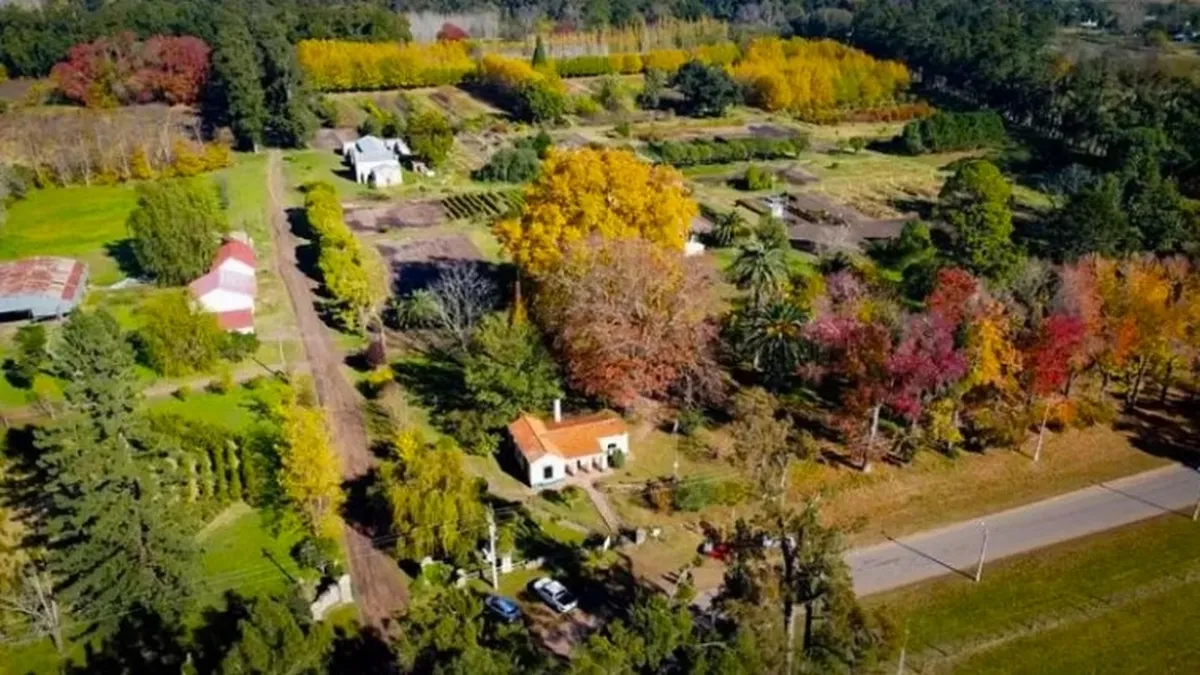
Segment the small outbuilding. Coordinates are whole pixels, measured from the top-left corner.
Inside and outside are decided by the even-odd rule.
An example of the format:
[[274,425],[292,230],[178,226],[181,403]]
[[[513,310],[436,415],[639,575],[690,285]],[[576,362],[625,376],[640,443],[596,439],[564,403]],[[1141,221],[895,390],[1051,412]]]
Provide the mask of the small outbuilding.
[[0,264],[0,317],[36,320],[64,316],[73,310],[84,298],[88,279],[88,268],[86,264],[70,258],[46,256],[29,258]]
[[603,472],[610,468],[614,456],[620,453],[624,459],[630,456],[629,433],[624,420],[614,412],[606,410],[594,414],[563,419],[561,412],[561,402],[555,401],[553,420],[545,420],[527,413],[522,414],[508,426],[521,479],[533,488],[542,488],[576,475]]
[[411,156],[411,151],[402,139],[394,138],[382,139],[372,135],[368,135],[351,142],[344,143],[342,150],[343,161],[354,170],[356,181],[361,184],[369,184],[381,187],[402,183],[402,174],[399,158]]

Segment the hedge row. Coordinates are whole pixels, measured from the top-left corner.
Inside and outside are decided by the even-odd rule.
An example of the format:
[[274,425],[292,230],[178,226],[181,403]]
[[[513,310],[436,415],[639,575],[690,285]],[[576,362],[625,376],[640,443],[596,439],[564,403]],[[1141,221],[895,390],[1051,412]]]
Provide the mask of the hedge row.
[[296,47],[297,59],[315,88],[320,91],[342,91],[434,86],[459,83],[476,67],[465,42],[409,43],[375,43],[329,40],[302,40]]
[[794,157],[809,147],[809,137],[800,135],[783,139],[748,138],[740,139],[722,139],[683,141],[661,141],[649,143],[650,151],[664,162],[676,166],[688,166],[708,164],[716,164],[752,160],[767,160]]
[[1006,136],[1002,117],[993,111],[959,113],[949,112],[938,112],[926,119],[912,121],[905,125],[900,135],[900,141],[906,151],[911,154],[967,150],[998,145],[1004,142]]
[[676,70],[689,60],[695,59],[706,63],[727,66],[737,59],[739,52],[737,45],[733,43],[720,43],[688,49],[654,50],[644,54],[632,53],[618,53],[606,55],[586,55],[555,60],[554,64],[557,74],[563,77],[600,76],[610,74],[634,74],[650,70],[658,70],[670,73]]

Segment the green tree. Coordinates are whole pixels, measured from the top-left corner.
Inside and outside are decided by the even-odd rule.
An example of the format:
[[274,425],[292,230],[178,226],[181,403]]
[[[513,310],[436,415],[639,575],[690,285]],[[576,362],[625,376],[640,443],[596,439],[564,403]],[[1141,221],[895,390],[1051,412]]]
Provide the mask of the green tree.
[[173,376],[209,371],[219,359],[227,337],[212,314],[194,311],[191,307],[185,291],[174,291],[152,298],[137,311],[145,320],[137,334],[145,364],[162,375]]
[[662,94],[667,85],[668,77],[662,70],[654,69],[649,69],[644,73],[643,86],[637,97],[637,103],[641,108],[649,110],[657,109],[660,105]]
[[805,312],[788,299],[775,299],[760,307],[750,306],[736,316],[736,328],[739,340],[739,348],[756,369],[760,369],[766,374],[768,382],[775,386],[781,385],[795,373],[802,360],[805,342],[803,332],[807,317]]
[[211,60],[210,94],[205,106],[205,116],[213,125],[228,124],[240,148],[256,151],[262,142],[267,122],[267,109],[262,85],[263,69],[262,59],[244,18],[229,13],[217,24]]
[[475,329],[463,360],[463,374],[465,391],[469,404],[479,417],[481,426],[490,430],[501,428],[512,422],[521,411],[545,410],[554,399],[563,396],[557,366],[542,342],[539,331],[529,322],[512,322],[506,313],[495,313],[484,318]]
[[189,283],[206,272],[220,243],[220,236],[229,227],[211,182],[194,179],[178,179],[139,184],[137,208],[128,216],[127,227],[133,239],[133,251],[139,266],[163,286],[174,286]]
[[536,123],[551,123],[560,121],[568,111],[568,100],[566,95],[551,82],[546,80],[539,80],[523,84],[519,91],[518,117]]
[[273,145],[290,148],[304,147],[316,126],[316,117],[312,110],[315,101],[303,80],[302,72],[297,62],[294,47],[288,40],[285,27],[281,22],[260,15],[249,17],[262,61],[262,76],[261,85],[266,113],[263,136]]
[[531,65],[535,68],[544,65],[547,61],[547,56],[542,36],[539,34],[536,38],[535,48],[531,60]]
[[1096,253],[1106,256],[1114,256],[1130,250],[1135,246],[1134,235],[1129,226],[1129,218],[1122,205],[1121,185],[1116,176],[1108,175],[1097,183],[1071,195],[1056,215],[1048,240],[1051,250],[1068,260],[1090,253]]
[[188,610],[196,572],[196,550],[186,510],[171,502],[161,488],[157,463],[159,452],[134,413],[138,400],[133,354],[116,321],[106,313],[75,312],[65,325],[51,361],[53,372],[67,382],[65,395],[72,414],[63,425],[40,432],[36,441],[42,452],[40,463],[47,476],[48,513],[47,529],[51,545],[50,570],[65,583],[63,599],[81,622],[99,615],[89,608],[103,607],[105,612],[123,612],[139,606],[167,618],[177,618]]
[[730,269],[730,274],[733,281],[738,287],[751,292],[752,302],[755,306],[761,306],[768,299],[778,293],[787,277],[787,265],[784,249],[769,246],[756,239],[741,245]]
[[34,380],[48,359],[47,344],[47,337],[45,327],[40,324],[27,324],[18,329],[13,340],[16,352],[10,363],[6,365],[8,376],[15,386],[26,388],[32,387]]
[[378,490],[390,508],[394,532],[397,536],[395,551],[399,559],[419,560],[427,556],[462,563],[474,549],[480,535],[484,514],[480,484],[464,467],[462,452],[446,438],[433,445],[428,445],[418,430],[408,429],[401,432],[393,443],[394,458],[380,464]]
[[250,600],[235,598],[226,613],[241,615],[236,625],[236,637],[220,660],[217,671],[223,675],[272,674],[318,675],[327,672],[323,665],[332,645],[332,634],[326,623],[313,623],[307,614],[305,604],[276,597],[260,596]]
[[693,60],[684,64],[672,78],[671,83],[684,97],[685,105],[692,114],[699,117],[718,117],[724,114],[727,108],[740,102],[742,97],[737,83],[720,66],[711,66],[697,60]]
[[936,214],[947,223],[952,239],[952,255],[963,266],[975,274],[998,280],[1006,279],[1014,272],[1021,256],[1011,240],[1013,229],[1010,201],[1012,194],[1010,185],[995,165],[985,160],[973,160],[963,164],[942,188]]
[[750,233],[744,218],[735,210],[730,212],[718,215],[715,219],[712,233],[713,243],[719,247],[728,247],[734,245]]
[[443,164],[448,156],[454,142],[454,130],[445,116],[434,110],[426,110],[412,117],[408,123],[407,133],[411,149],[433,166],[439,166]]

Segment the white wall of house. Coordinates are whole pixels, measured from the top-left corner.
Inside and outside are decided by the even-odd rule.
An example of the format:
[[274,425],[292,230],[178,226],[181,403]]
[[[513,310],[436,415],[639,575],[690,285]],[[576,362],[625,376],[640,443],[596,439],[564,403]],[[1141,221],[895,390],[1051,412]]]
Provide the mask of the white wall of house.
[[399,172],[399,161],[392,159],[369,162],[366,161],[355,164],[356,181],[360,184],[367,184],[372,171],[379,167],[392,166]]
[[256,276],[256,271],[254,267],[241,260],[234,258],[226,258],[220,265],[218,269],[225,270],[239,274],[252,277]]
[[564,460],[558,456],[547,454],[528,464],[528,484],[532,487],[536,488],[560,481],[566,476]]
[[606,454],[610,453],[615,450],[621,451],[627,458],[631,456],[628,433],[625,433],[608,437],[600,437],[599,444]]
[[200,304],[207,312],[219,313],[242,310],[253,310],[255,305],[254,297],[247,294],[237,293],[222,289],[215,289],[197,299]]

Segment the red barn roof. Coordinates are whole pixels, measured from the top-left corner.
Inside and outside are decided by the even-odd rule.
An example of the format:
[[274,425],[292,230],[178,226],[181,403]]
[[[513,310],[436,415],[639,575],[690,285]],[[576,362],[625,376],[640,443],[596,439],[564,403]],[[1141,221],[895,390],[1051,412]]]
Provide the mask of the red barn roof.
[[256,256],[253,247],[246,243],[236,239],[228,239],[218,250],[213,265],[214,269],[221,266],[226,260],[233,259],[244,263],[251,267],[256,267]]

